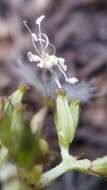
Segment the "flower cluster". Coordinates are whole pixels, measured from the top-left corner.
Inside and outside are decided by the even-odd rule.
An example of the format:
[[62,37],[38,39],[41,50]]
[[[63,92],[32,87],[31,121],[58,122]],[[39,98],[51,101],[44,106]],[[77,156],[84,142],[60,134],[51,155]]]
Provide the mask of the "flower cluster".
[[[28,64],[24,63],[23,59],[19,59],[14,66],[14,68],[12,65],[12,69],[14,73],[18,74],[21,81],[22,82],[29,84],[35,88],[37,92],[41,94],[44,98],[48,98],[55,99],[56,96],[55,93],[59,88],[65,89],[67,97],[69,101],[69,102],[76,99],[77,100],[83,103],[89,101],[92,97],[96,97],[97,94],[96,89],[93,85],[93,81],[88,83],[84,81],[77,82],[79,81],[76,77],[68,78],[66,74],[67,68],[67,67],[63,58],[59,57],[56,56],[56,50],[54,46],[50,43],[48,38],[47,35],[41,32],[41,23],[45,17],[44,15],[40,16],[36,21],[36,25],[38,26],[39,31],[37,35],[31,31],[26,22],[25,20],[24,23],[25,25],[29,31],[30,32],[33,45],[36,51],[36,55],[34,54],[30,51],[27,53],[29,61],[34,63]],[[36,69],[38,68],[42,68],[40,70]],[[50,51],[48,50],[53,50],[49,53]],[[36,66],[35,68],[35,64],[36,62]],[[48,73],[46,72],[49,71]]]
[[[36,25],[38,25],[38,35],[37,35],[31,31],[26,22],[25,20],[24,23],[26,27],[29,31],[31,34],[32,38],[32,42],[37,54],[36,55],[34,54],[30,51],[27,53],[29,61],[37,63],[37,67],[43,68],[49,70],[51,73],[56,84],[57,84],[58,88],[62,88],[61,84],[59,80],[59,78],[53,66],[57,66],[60,71],[64,76],[66,82],[73,84],[77,83],[79,81],[78,79],[74,77],[70,78],[67,77],[66,73],[67,69],[67,65],[65,63],[65,59],[61,57],[58,57],[55,55],[56,51],[55,46],[49,42],[48,36],[44,33],[41,30],[41,24],[43,20],[46,17],[43,15],[36,20]],[[53,52],[52,54],[49,54],[48,49],[51,48],[52,48]]]

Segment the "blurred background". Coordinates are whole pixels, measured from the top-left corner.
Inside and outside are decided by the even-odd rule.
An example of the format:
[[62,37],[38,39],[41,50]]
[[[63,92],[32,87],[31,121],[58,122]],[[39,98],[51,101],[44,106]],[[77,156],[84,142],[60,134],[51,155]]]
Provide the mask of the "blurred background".
[[[76,76],[81,80],[89,81],[93,80],[95,85],[100,93],[100,95],[82,105],[81,118],[78,131],[77,130],[76,138],[71,147],[72,154],[91,159],[107,154],[107,0],[0,0],[0,95],[7,95],[17,88],[20,81],[20,78],[13,72],[12,67],[15,61],[21,58],[26,62],[28,62],[26,55],[27,51],[32,47],[31,37],[23,24],[23,20],[26,20],[33,32],[36,27],[35,22],[36,18],[42,14],[45,14],[46,18],[44,24],[44,29],[50,40],[56,47],[57,55],[65,58],[68,66],[69,74]],[[62,190],[107,190],[107,183],[102,179],[98,177],[87,176],[79,173],[70,172],[59,178],[54,184],[47,188],[47,190],[51,190],[55,189]],[[60,158],[56,133],[53,127],[52,114],[49,113],[44,124],[47,129],[45,131],[45,135],[53,151],[51,162],[48,167],[54,167]],[[42,102],[37,92],[32,88],[25,98],[25,100],[31,113],[36,112],[42,106]]]

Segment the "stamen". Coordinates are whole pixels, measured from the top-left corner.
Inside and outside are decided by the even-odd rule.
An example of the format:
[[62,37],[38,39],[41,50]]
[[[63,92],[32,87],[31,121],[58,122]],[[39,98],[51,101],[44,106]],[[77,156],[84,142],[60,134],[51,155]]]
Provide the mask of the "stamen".
[[54,52],[53,54],[55,55],[56,53],[56,49],[54,45],[50,43],[48,38],[46,34],[45,33],[41,33],[41,35],[45,37],[46,41],[45,40],[46,44],[44,48],[46,50],[47,47],[50,46],[53,48]]
[[[45,52],[43,47],[41,54],[38,49],[38,53],[41,58],[42,58]],[[41,41],[45,43],[47,42],[41,38],[42,39],[38,38],[37,37],[36,42],[40,41],[38,42],[41,43]],[[32,41],[35,48],[37,51],[37,48],[34,41],[36,40]]]
[[[47,40],[48,38],[47,36],[47,39],[45,41],[42,37],[41,39],[39,38],[38,37],[37,41],[41,41],[45,43],[46,44],[44,48],[43,49],[43,54],[46,53],[46,49],[49,45],[50,46],[52,47],[54,52],[53,53],[54,56],[56,53],[56,49],[54,45],[49,42],[49,40]],[[46,37],[44,33],[40,33],[43,35]]]
[[37,41],[37,37],[34,32],[33,34],[32,32],[27,24],[27,22],[25,21],[23,21],[24,24],[27,29],[30,33],[32,37],[32,41],[33,45],[37,52],[39,56],[41,56],[39,52],[39,50],[36,46],[34,41]]
[[75,84],[76,83],[80,81],[78,79],[74,77],[70,78],[69,77],[68,79],[66,74],[61,67],[57,64],[57,65],[59,69],[63,74],[65,78],[65,81],[71,83],[71,84]]
[[40,34],[45,37],[46,40],[44,42],[46,43],[44,49],[44,53],[49,44],[49,40],[46,34],[42,33]]
[[68,82],[72,84],[75,84],[80,81],[76,78],[74,77],[71,78],[67,78],[67,82]]
[[54,79],[54,80],[56,83],[59,89],[63,88],[62,87],[58,79]]
[[65,63],[65,59],[60,57],[58,57],[58,63],[60,66],[64,71],[67,71],[67,65]]
[[36,24],[38,25],[39,29],[39,36],[40,40],[41,52],[42,56],[44,52],[43,50],[43,47],[41,35],[42,34],[41,31],[41,24],[42,20],[46,17],[43,15],[41,16],[36,20]]
[[36,21],[36,25],[37,23],[39,25],[45,17],[45,15],[41,15]]
[[33,38],[35,42],[37,42],[37,38],[38,39],[35,33],[32,33],[32,38]]
[[56,53],[56,49],[54,45],[50,43],[48,44],[53,48],[54,52],[53,54],[55,55]]
[[26,20],[25,22],[24,20],[23,23],[27,29],[30,33],[32,36],[32,32],[27,24]]
[[51,69],[49,69],[52,74],[52,76],[59,89],[63,88],[62,87],[60,83],[59,79],[55,71]]
[[36,47],[35,42],[39,41],[38,40],[38,38],[35,38],[36,34],[35,37],[33,32],[32,35],[32,41],[33,45],[37,52],[40,57],[41,57],[41,55],[39,49]]
[[67,80],[67,76],[65,72],[63,70],[59,65],[58,63],[57,65],[59,69],[63,74],[65,78],[66,82]]

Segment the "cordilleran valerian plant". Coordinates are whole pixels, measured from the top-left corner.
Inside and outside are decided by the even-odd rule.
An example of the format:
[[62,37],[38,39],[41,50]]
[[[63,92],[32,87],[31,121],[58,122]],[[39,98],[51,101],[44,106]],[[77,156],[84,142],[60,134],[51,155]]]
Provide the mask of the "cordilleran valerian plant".
[[[25,20],[24,23],[31,35],[32,42],[35,50],[36,50],[36,54],[33,54],[30,50],[27,54],[29,61],[32,62],[44,72],[44,75],[47,79],[46,72],[47,70],[50,74],[50,79],[45,84],[40,80],[39,76],[36,75],[31,66],[21,64],[20,71],[20,75],[22,76],[40,92],[45,98],[44,104],[43,108],[32,117],[32,119],[29,118],[26,111],[26,106],[22,104],[22,99],[27,89],[27,85],[20,85],[19,88],[8,97],[1,97],[0,100],[0,179],[3,183],[2,189],[8,190],[9,188],[26,190],[24,189],[38,189],[43,188],[50,184],[58,177],[64,173],[71,170],[78,171],[91,175],[98,175],[107,178],[107,156],[91,161],[87,159],[79,160],[73,156],[69,152],[69,147],[73,140],[74,139],[78,124],[80,115],[80,102],[84,101],[91,96],[92,88],[88,86],[88,84],[81,82],[75,77],[68,78],[66,73],[67,69],[64,58],[56,56],[56,51],[54,45],[50,43],[47,35],[41,31],[41,24],[45,16],[43,15],[36,20],[36,24],[38,28],[38,34],[32,33]],[[48,160],[50,150],[47,141],[42,137],[41,132],[44,120],[46,116],[51,100],[53,105],[51,108],[53,112],[55,124],[60,150],[62,160],[60,164],[46,172],[42,172]],[[60,78],[60,74],[64,79],[64,83],[63,84]]]

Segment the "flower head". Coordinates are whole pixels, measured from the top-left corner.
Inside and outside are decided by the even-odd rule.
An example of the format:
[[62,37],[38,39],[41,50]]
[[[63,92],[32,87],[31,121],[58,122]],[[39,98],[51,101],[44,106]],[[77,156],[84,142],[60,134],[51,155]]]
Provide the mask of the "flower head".
[[[30,51],[27,53],[28,58],[30,62],[34,62],[37,63],[37,67],[43,68],[49,70],[52,74],[54,80],[58,87],[58,88],[62,88],[62,87],[59,80],[58,76],[53,66],[57,66],[60,71],[64,76],[66,82],[73,84],[77,83],[78,81],[78,79],[74,77],[70,78],[67,78],[67,76],[65,72],[67,71],[67,65],[65,63],[65,59],[61,57],[58,57],[55,55],[56,51],[55,46],[49,42],[48,36],[44,33],[41,30],[41,24],[43,20],[45,17],[46,16],[42,15],[36,20],[36,24],[38,27],[38,35],[37,35],[31,31],[26,22],[25,20],[24,23],[26,27],[29,31],[31,34],[32,38],[32,42],[37,54],[36,55],[34,54]],[[49,48],[52,48],[53,52],[51,55],[48,51]],[[38,44],[39,42],[39,48],[37,44]]]
[[[17,60],[15,64],[11,68],[16,75],[18,75],[21,83],[24,83],[33,86],[38,93],[40,93],[41,96],[46,99],[47,98],[51,98],[49,99],[55,100],[56,96],[56,93],[55,93],[58,89],[58,87],[56,83],[55,83],[53,79],[53,75],[50,73],[44,72],[44,70],[41,70],[35,69],[35,65],[29,64],[25,64],[23,60],[21,59],[19,60]],[[81,102],[82,103],[87,103],[90,99],[95,97],[98,96],[98,92],[93,82],[93,81],[88,82],[82,81],[78,83],[74,84],[68,83],[64,81],[62,83],[62,75],[58,72],[57,71],[56,76],[57,74],[61,82],[62,87],[65,91],[68,99],[69,101],[70,102],[74,100],[77,100]]]

